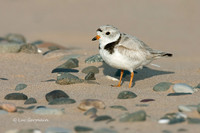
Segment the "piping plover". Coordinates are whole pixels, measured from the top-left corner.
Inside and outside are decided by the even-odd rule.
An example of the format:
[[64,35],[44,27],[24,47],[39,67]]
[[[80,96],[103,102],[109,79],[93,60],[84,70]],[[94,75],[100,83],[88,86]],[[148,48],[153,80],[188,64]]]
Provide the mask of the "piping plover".
[[97,34],[92,40],[92,41],[99,40],[99,51],[101,56],[106,63],[112,67],[119,69],[121,69],[121,73],[120,78],[118,85],[112,85],[115,87],[119,87],[121,86],[121,82],[124,71],[125,70],[127,70],[131,72],[131,76],[129,86],[129,88],[131,88],[134,75],[134,70],[138,68],[142,68],[144,65],[148,65],[150,63],[154,60],[161,57],[170,57],[173,55],[170,53],[168,53],[152,49],[142,41],[135,37],[124,33],[122,33],[116,28],[110,25],[106,25],[99,27],[97,30]]

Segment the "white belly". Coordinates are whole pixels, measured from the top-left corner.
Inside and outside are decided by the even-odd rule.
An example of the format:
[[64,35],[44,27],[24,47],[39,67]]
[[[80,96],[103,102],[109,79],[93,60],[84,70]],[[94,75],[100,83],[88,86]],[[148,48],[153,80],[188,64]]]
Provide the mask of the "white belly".
[[131,72],[132,72],[142,64],[142,62],[140,61],[134,60],[131,58],[124,55],[123,55],[116,50],[115,51],[115,52],[111,54],[106,50],[102,49],[104,50],[100,49],[100,54],[105,62],[112,67],[119,69],[127,70]]

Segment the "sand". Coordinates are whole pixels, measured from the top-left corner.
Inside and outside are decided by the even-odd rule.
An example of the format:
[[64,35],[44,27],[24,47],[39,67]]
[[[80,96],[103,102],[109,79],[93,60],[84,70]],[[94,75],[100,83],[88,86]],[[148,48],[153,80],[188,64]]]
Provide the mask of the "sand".
[[[196,0],[189,1],[185,0],[175,0],[161,1],[157,0],[149,1],[111,1],[104,0],[100,1],[84,0],[85,1],[72,0],[66,0],[52,1],[44,0],[28,1],[24,0],[14,1],[0,1],[0,7],[1,25],[0,36],[4,36],[9,33],[20,33],[24,35],[29,42],[37,40],[42,40],[58,44],[68,49],[65,55],[80,54],[79,61],[79,66],[77,69],[81,72],[74,74],[82,78],[86,76],[80,71],[91,64],[100,68],[100,73],[96,75],[96,81],[100,84],[89,84],[59,85],[54,82],[41,82],[50,79],[56,79],[57,74],[50,72],[56,67],[64,63],[59,56],[55,58],[48,58],[40,54],[11,53],[1,54],[0,62],[1,78],[6,78],[9,80],[0,80],[1,85],[0,102],[9,102],[19,106],[27,107],[29,105],[24,105],[24,101],[8,101],[3,98],[9,93],[15,92],[15,86],[20,83],[24,83],[29,86],[21,91],[29,97],[33,97],[37,99],[37,106],[42,105],[54,108],[65,108],[66,114],[61,116],[49,115],[42,116],[34,114],[30,111],[21,114],[15,113],[10,113],[6,115],[1,115],[1,124],[0,131],[4,132],[10,129],[18,129],[37,128],[44,132],[47,127],[61,127],[73,130],[75,126],[79,125],[91,127],[95,129],[102,128],[111,128],[121,133],[144,133],[148,132],[155,133],[160,133],[164,130],[168,130],[172,132],[178,132],[178,129],[185,128],[186,132],[197,133],[200,129],[198,124],[189,124],[186,122],[172,125],[158,124],[158,120],[167,113],[178,112],[177,105],[186,105],[190,104],[195,105],[199,104],[200,93],[196,92],[192,95],[173,97],[167,97],[168,92],[154,92],[153,88],[157,83],[164,82],[171,82],[175,81],[195,86],[200,82],[200,52],[199,54],[200,42],[199,37],[200,33],[199,26],[200,20],[199,16],[200,8],[200,2]],[[98,42],[92,42],[91,39],[95,36],[95,32],[98,27],[105,24],[111,24],[117,27],[123,32],[136,36],[153,48],[173,53],[174,57],[160,59],[152,62],[160,66],[159,68],[150,65],[146,68],[138,71],[134,78],[134,87],[128,88],[129,74],[125,78],[121,88],[114,88],[109,85],[118,83],[114,81],[108,80],[104,75],[109,75],[113,76],[116,69],[111,68],[105,64],[99,63],[87,64],[84,62],[86,58],[98,53]],[[105,110],[98,110],[98,115],[110,115],[117,120],[107,124],[104,122],[94,122],[93,119],[83,115],[84,112],[77,108],[81,100],[90,98],[104,101],[107,107]],[[146,122],[122,123],[118,121],[118,116],[126,112],[109,108],[112,105],[122,105],[126,107],[130,113],[140,110],[145,110],[148,116]],[[45,99],[45,94],[56,89],[65,91],[69,96],[77,101],[75,104],[67,105],[49,105]],[[137,94],[137,98],[125,100],[121,100],[117,99],[117,95],[124,90],[129,90]],[[12,122],[16,118],[20,120],[35,119],[47,119],[49,122]],[[155,99],[155,101],[149,102],[147,107],[137,107],[136,104],[141,104],[140,100],[150,98]],[[190,115],[200,119],[200,115],[193,111]],[[42,50],[47,51],[44,47]]]

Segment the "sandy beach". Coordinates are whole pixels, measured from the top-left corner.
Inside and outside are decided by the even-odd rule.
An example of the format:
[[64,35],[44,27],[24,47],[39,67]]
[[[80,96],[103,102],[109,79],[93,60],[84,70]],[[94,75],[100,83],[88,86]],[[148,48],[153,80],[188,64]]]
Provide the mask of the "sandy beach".
[[[9,33],[15,33],[22,34],[26,39],[28,43],[41,40],[47,44],[36,45],[42,52],[37,54],[19,53],[0,53],[0,86],[1,90],[0,97],[1,104],[6,103],[11,103],[17,106],[26,108],[32,106],[36,106],[32,109],[20,109],[16,112],[0,114],[1,122],[0,133],[15,129],[38,129],[45,133],[51,133],[46,130],[52,127],[63,128],[67,129],[69,133],[76,133],[74,127],[79,126],[89,127],[93,129],[91,133],[103,128],[109,129],[108,133],[177,133],[198,133],[200,129],[199,123],[200,115],[196,108],[189,111],[180,111],[179,105],[196,105],[200,104],[200,92],[198,88],[195,88],[200,82],[200,41],[199,37],[200,33],[199,27],[200,19],[199,15],[200,9],[200,1],[194,0],[189,1],[185,0],[171,0],[165,1],[155,0],[151,1],[145,0],[140,1],[134,0],[121,1],[107,0],[98,1],[86,0],[82,1],[78,0],[67,0],[51,1],[47,0],[39,1],[40,0],[33,1],[21,0],[17,1],[9,0],[0,2],[0,7],[1,25],[0,36],[4,37]],[[84,63],[87,58],[99,53],[98,48],[98,42],[91,42],[92,38],[96,35],[96,30],[100,25],[110,24],[116,27],[122,32],[136,36],[150,46],[151,48],[172,53],[174,57],[158,59],[151,63],[161,66],[159,67],[151,65],[136,71],[132,88],[128,88],[130,75],[128,73],[123,79],[123,85],[119,88],[111,87],[112,84],[117,84],[118,81],[114,81],[107,78],[108,75],[115,78],[120,79],[116,74],[117,69],[109,67],[105,62]],[[80,65],[74,69],[79,71],[70,73],[82,79],[87,75],[80,71],[89,66],[95,66],[99,69],[99,73],[95,74],[95,83],[81,83],[66,85],[61,85],[56,83],[58,74],[51,71],[57,67],[68,61],[62,57],[68,57],[76,54]],[[77,108],[83,99],[97,99],[103,101],[106,107],[105,109],[97,109],[97,116],[107,115],[113,118],[112,121],[104,121],[96,122],[89,116],[84,115],[84,111]],[[71,104],[49,105],[44,95],[54,90],[61,90],[68,94],[70,98],[77,102]],[[181,113],[188,117],[184,121],[171,124],[161,124],[157,121],[168,113]],[[142,110],[146,112],[146,121],[125,122],[121,122],[120,118],[123,114],[136,112]],[[190,95],[170,96],[166,96],[170,93],[174,93],[173,86],[178,83],[184,83],[194,88],[194,92]],[[25,100],[6,100],[5,96],[10,93],[22,93],[37,100],[36,104],[24,104]],[[48,108],[64,109],[64,114],[60,115],[49,114],[45,115],[36,114],[34,111],[39,106],[44,106]],[[153,91],[155,85],[162,82],[169,82],[174,84],[166,91]],[[123,91],[131,91],[138,96],[130,99],[117,99],[118,95]],[[61,49],[50,52],[44,55],[48,50],[47,43],[52,45],[61,47]],[[18,91],[15,90],[16,85],[21,83],[28,85],[25,89]],[[126,108],[127,111],[111,108],[114,105],[120,105]],[[196,123],[190,123],[188,118],[198,119]],[[154,99],[145,103],[140,101],[146,99]],[[35,121],[39,119],[42,121]]]

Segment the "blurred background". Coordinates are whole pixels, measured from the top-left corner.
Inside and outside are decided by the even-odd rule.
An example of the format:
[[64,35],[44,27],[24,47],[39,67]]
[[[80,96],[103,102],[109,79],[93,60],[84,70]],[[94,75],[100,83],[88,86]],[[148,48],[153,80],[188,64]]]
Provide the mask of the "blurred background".
[[4,36],[8,33],[21,33],[26,37],[28,41],[32,41],[40,39],[43,40],[58,43],[66,46],[71,45],[83,48],[94,44],[91,40],[96,33],[96,29],[100,26],[106,24],[110,24],[116,27],[121,31],[136,36],[155,49],[165,50],[174,53],[177,57],[184,56],[188,59],[192,57],[199,58],[200,38],[200,0],[127,0],[123,1],[117,0],[60,0],[57,1],[53,0],[7,0],[5,1],[0,1],[0,18],[1,16],[0,36]]

